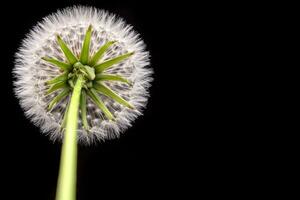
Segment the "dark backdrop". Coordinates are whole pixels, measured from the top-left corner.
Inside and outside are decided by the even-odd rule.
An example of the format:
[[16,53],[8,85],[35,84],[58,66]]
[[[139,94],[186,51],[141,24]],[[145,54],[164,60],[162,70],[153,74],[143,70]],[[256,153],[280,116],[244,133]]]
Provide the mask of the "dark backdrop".
[[[276,170],[278,159],[273,147],[269,149],[268,144],[281,145],[280,143],[270,141],[276,132],[283,133],[287,131],[271,130],[275,122],[265,113],[267,104],[263,103],[266,90],[260,79],[266,66],[277,66],[264,64],[271,60],[267,55],[266,40],[271,41],[273,47],[281,36],[274,35],[278,29],[276,14],[282,20],[280,8],[273,9],[269,3],[264,8],[261,4],[211,1],[208,5],[196,3],[192,5],[189,1],[115,1],[111,0],[71,1],[62,0],[40,1],[35,2],[7,0],[1,3],[0,22],[0,51],[0,81],[1,85],[0,102],[1,127],[0,132],[0,199],[54,199],[56,186],[61,146],[58,142],[54,144],[26,119],[13,93],[12,74],[14,55],[26,33],[43,17],[61,8],[77,4],[89,5],[108,10],[122,17],[138,31],[144,40],[151,55],[151,65],[155,72],[153,85],[150,89],[151,96],[146,111],[121,138],[89,147],[78,147],[78,192],[77,196],[79,200],[99,199],[116,199],[113,197],[147,199],[196,199],[193,194],[204,197],[205,193],[212,198],[218,195],[226,197],[256,195],[255,191],[278,194],[264,189],[270,184],[266,180],[274,180],[282,169]],[[268,158],[273,155],[277,158],[275,164],[268,166]],[[267,80],[269,88],[275,82]],[[271,77],[268,69],[265,77]],[[269,30],[268,25],[277,24]],[[271,115],[277,111],[273,109]]]
[[184,38],[182,34],[187,29],[187,24],[183,19],[186,9],[181,5],[157,3],[150,1],[130,2],[118,1],[57,1],[21,2],[7,1],[5,5],[1,5],[1,55],[1,85],[3,89],[1,93],[1,134],[0,138],[1,172],[1,190],[4,196],[9,195],[8,199],[54,199],[60,156],[61,144],[51,142],[47,136],[41,134],[39,129],[26,119],[13,92],[13,84],[12,69],[14,65],[14,55],[26,33],[42,18],[58,9],[77,4],[94,6],[98,8],[105,9],[122,17],[138,31],[144,40],[151,55],[151,65],[155,72],[153,85],[150,89],[151,96],[143,116],[138,118],[128,130],[118,139],[89,147],[78,146],[78,183],[77,196],[79,200],[100,199],[111,199],[116,195],[125,195],[136,196],[141,199],[150,195],[154,197],[169,190],[173,193],[177,190],[172,185],[176,187],[185,183],[179,181],[179,177],[185,176],[179,166],[185,165],[183,152],[191,133],[187,124],[181,129],[184,120],[193,118],[193,116],[182,114],[181,111],[186,109],[181,100],[184,91],[180,89],[186,74],[181,74],[179,70],[189,67],[181,64],[179,59],[186,58],[182,53],[191,38]]

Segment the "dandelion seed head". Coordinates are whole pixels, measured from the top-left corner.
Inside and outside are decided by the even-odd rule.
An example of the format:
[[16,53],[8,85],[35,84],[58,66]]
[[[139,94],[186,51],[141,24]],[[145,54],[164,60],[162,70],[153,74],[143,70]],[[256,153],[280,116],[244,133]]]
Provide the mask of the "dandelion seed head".
[[33,123],[41,128],[42,132],[48,134],[52,140],[61,140],[64,132],[61,125],[67,105],[71,95],[67,96],[59,102],[50,111],[46,110],[50,102],[60,91],[47,95],[47,91],[50,87],[44,83],[63,73],[60,69],[40,59],[46,56],[55,58],[60,61],[67,62],[66,58],[56,41],[56,36],[59,34],[72,51],[76,57],[80,56],[81,50],[87,28],[90,24],[93,28],[90,45],[90,55],[92,55],[102,46],[109,41],[117,41],[103,56],[101,60],[108,60],[114,57],[130,52],[136,52],[130,58],[109,68],[106,72],[110,74],[120,75],[131,82],[132,86],[119,82],[105,82],[106,85],[135,107],[135,109],[130,109],[117,103],[113,100],[103,95],[99,94],[102,100],[109,110],[115,117],[115,121],[111,121],[106,118],[104,114],[94,103],[91,98],[87,98],[87,119],[91,129],[88,131],[84,129],[80,117],[78,120],[78,141],[84,144],[91,144],[97,141],[116,138],[129,127],[131,126],[133,121],[141,114],[146,105],[149,94],[148,89],[150,86],[152,70],[149,67],[149,54],[145,49],[145,45],[138,34],[134,31],[132,26],[128,25],[120,18],[105,11],[89,7],[76,6],[60,10],[46,17],[33,28],[23,41],[21,46],[16,54],[15,65],[13,72],[15,77],[14,85],[15,87],[15,92],[26,115]]

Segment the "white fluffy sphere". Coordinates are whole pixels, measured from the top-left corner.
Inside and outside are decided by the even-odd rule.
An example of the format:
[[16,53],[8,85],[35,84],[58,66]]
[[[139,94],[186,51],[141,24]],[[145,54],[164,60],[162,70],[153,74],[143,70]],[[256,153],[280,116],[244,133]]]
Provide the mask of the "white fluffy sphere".
[[111,121],[107,119],[99,108],[95,105],[91,99],[87,99],[87,118],[91,128],[88,132],[83,128],[81,119],[78,120],[78,141],[88,145],[99,140],[111,139],[117,137],[126,129],[130,126],[135,118],[140,115],[147,102],[148,95],[148,89],[150,85],[152,70],[148,67],[149,63],[149,54],[145,49],[145,44],[131,26],[125,24],[123,20],[108,12],[90,7],[84,7],[78,6],[64,9],[57,12],[46,17],[33,28],[23,41],[19,50],[16,54],[16,58],[14,71],[15,79],[14,83],[16,96],[19,98],[21,106],[24,110],[27,117],[36,125],[40,127],[43,133],[49,134],[52,140],[61,140],[65,130],[61,128],[61,124],[70,95],[56,105],[52,110],[48,111],[47,107],[49,103],[57,94],[57,92],[50,95],[45,94],[48,88],[45,82],[62,73],[58,68],[40,59],[45,56],[49,56],[57,59],[61,61],[67,61],[56,40],[56,36],[58,33],[77,57],[79,56],[87,27],[92,24],[93,30],[91,38],[90,54],[94,53],[104,44],[108,41],[117,41],[117,43],[105,53],[102,60],[106,60],[128,52],[135,52],[133,56],[123,62],[118,64],[107,70],[111,74],[121,75],[132,82],[131,87],[123,83],[115,82],[110,82],[106,83],[109,87],[135,107],[135,109],[129,109],[106,97],[99,94],[107,107],[115,117],[116,121]]

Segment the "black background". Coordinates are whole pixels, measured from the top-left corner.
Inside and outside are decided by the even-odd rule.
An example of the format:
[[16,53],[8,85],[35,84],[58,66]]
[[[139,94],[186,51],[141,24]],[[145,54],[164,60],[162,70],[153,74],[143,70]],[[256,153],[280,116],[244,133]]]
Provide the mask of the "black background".
[[[278,129],[270,132],[270,128],[279,126],[268,123],[269,114],[263,113],[267,104],[274,102],[273,98],[265,104],[261,102],[266,92],[271,86],[261,87],[265,84],[260,82],[261,76],[270,77],[268,69],[266,75],[262,72],[271,59],[277,61],[274,55],[270,59],[267,55],[268,48],[264,46],[267,39],[276,47],[279,36],[274,35],[280,27],[275,17],[278,11],[282,15],[279,8],[273,9],[271,4],[263,5],[254,3],[216,2],[192,4],[188,1],[103,1],[99,0],[83,1],[10,1],[1,4],[0,79],[1,83],[0,136],[0,184],[1,199],[54,199],[55,194],[61,147],[60,143],[53,143],[26,119],[13,93],[12,80],[12,71],[14,64],[14,55],[26,33],[42,18],[60,8],[80,4],[105,9],[122,17],[138,31],[144,40],[151,55],[151,66],[154,70],[154,81],[150,91],[151,97],[143,116],[134,122],[133,126],[119,139],[88,147],[79,146],[77,196],[79,200],[100,199],[113,199],[117,196],[124,198],[155,199],[164,198],[193,199],[192,194],[215,196],[222,195],[238,196],[240,191],[245,195],[255,195],[257,191],[265,190],[269,173],[272,181],[281,169],[271,173],[275,165],[268,166],[268,158],[274,154],[274,148],[269,148],[270,139]],[[271,116],[275,111],[280,103],[272,107]],[[267,27],[271,22],[275,24],[274,29]]]
[[[249,5],[238,5],[231,3],[192,4],[188,1],[103,1],[99,0],[83,1],[53,1],[29,1],[7,1],[5,5],[1,5],[1,39],[0,43],[1,57],[0,74],[1,92],[0,97],[1,103],[0,156],[0,183],[1,199],[54,199],[55,195],[60,155],[61,144],[53,143],[26,119],[13,92],[13,83],[12,71],[14,64],[14,55],[25,35],[39,20],[58,9],[74,5],[88,5],[107,10],[120,16],[138,32],[144,40],[151,55],[151,66],[154,70],[154,81],[150,90],[151,96],[143,116],[138,118],[128,130],[118,139],[88,147],[78,146],[78,165],[77,196],[78,200],[123,198],[154,199],[164,198],[193,199],[194,194],[222,195],[228,193],[236,194],[239,189],[244,190],[248,187],[241,183],[257,176],[255,169],[259,169],[260,163],[255,162],[261,153],[258,149],[263,142],[263,137],[256,125],[259,117],[265,118],[257,112],[243,81],[253,85],[251,70],[258,46],[255,35],[262,31],[255,26],[261,21],[260,16],[253,18],[257,15]],[[262,72],[253,70],[256,75]]]
[[[179,180],[187,175],[190,167],[187,161],[188,154],[183,153],[190,147],[187,143],[195,132],[189,129],[194,116],[185,114],[181,111],[186,110],[181,97],[188,89],[182,90],[182,83],[186,75],[179,72],[186,67],[187,60],[183,52],[186,47],[191,41],[189,37],[184,37],[185,30],[190,29],[184,18],[189,13],[183,5],[156,3],[152,1],[129,2],[119,1],[95,1],[46,1],[32,2],[28,1],[22,3],[9,1],[2,9],[8,11],[1,13],[2,24],[1,31],[1,87],[5,88],[1,94],[1,134],[0,138],[1,150],[1,190],[3,190],[3,196],[10,195],[9,199],[54,199],[60,156],[61,144],[52,142],[36,127],[25,117],[13,92],[13,83],[12,71],[14,64],[14,55],[26,33],[40,20],[44,17],[60,8],[75,5],[88,5],[107,10],[120,16],[129,24],[133,25],[144,40],[151,55],[151,66],[154,70],[154,81],[150,91],[151,96],[143,116],[136,120],[133,125],[119,139],[88,147],[79,146],[78,153],[78,169],[77,196],[78,200],[99,199],[112,199],[117,195],[143,198],[151,196],[155,198],[163,192],[168,193],[180,192],[179,186],[188,184]],[[196,112],[197,107],[189,108]]]

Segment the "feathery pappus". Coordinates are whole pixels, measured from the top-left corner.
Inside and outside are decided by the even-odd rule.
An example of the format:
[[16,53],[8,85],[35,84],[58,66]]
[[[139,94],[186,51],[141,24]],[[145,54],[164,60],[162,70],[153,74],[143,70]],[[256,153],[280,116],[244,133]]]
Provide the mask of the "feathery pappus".
[[52,140],[62,140],[64,132],[64,122],[73,87],[74,82],[78,75],[83,76],[85,81],[81,95],[77,133],[79,142],[86,144],[91,144],[97,141],[116,138],[129,127],[132,123],[142,112],[146,105],[149,94],[148,90],[150,86],[153,71],[149,66],[149,53],[139,34],[134,31],[132,26],[128,25],[120,18],[113,14],[92,7],[74,6],[59,11],[46,17],[33,28],[27,35],[16,54],[15,65],[13,72],[15,77],[14,86],[15,94],[19,99],[26,116],[45,133],[49,135]]

